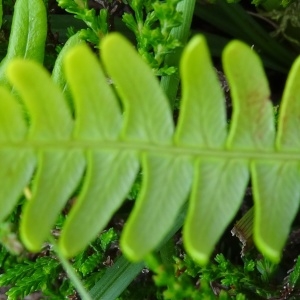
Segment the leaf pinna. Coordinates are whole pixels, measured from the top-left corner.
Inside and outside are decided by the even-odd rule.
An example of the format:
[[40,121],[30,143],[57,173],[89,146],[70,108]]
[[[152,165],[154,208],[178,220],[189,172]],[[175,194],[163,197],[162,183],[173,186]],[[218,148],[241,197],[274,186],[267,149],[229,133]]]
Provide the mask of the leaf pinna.
[[[273,111],[268,83],[259,58],[251,48],[238,41],[231,42],[224,51],[223,60],[224,69],[230,85],[234,109],[229,130],[226,118],[225,99],[218,82],[204,37],[196,35],[184,50],[181,62],[182,94],[179,122],[175,129],[169,103],[152,71],[139,56],[128,41],[116,32],[104,38],[101,44],[101,65],[86,46],[82,44],[71,49],[65,58],[65,75],[73,96],[75,117],[72,117],[62,93],[42,67],[32,61],[16,60],[9,65],[7,72],[9,80],[16,88],[28,110],[30,121],[28,129],[15,99],[5,89],[0,89],[2,102],[7,108],[0,110],[0,157],[3,168],[0,174],[0,181],[6,192],[0,195],[1,219],[5,218],[13,206],[8,198],[15,202],[17,197],[32,177],[32,198],[25,205],[21,222],[21,238],[30,251],[38,251],[47,238],[59,212],[81,181],[81,189],[64,226],[59,242],[60,250],[68,257],[73,256],[86,247],[106,225],[113,214],[121,206],[141,167],[143,178],[142,187],[132,212],[125,226],[121,239],[122,250],[133,261],[142,260],[150,251],[154,250],[168,233],[185,201],[189,198],[189,207],[183,231],[184,243],[189,254],[200,264],[206,264],[218,240],[240,206],[248,183],[251,177],[255,200],[254,239],[259,250],[271,260],[278,262],[292,222],[298,208],[300,194],[299,177],[299,126],[300,93],[299,86],[300,58],[296,61],[289,76],[280,113],[277,136],[275,130]],[[8,130],[6,111],[11,111],[17,123]],[[106,71],[113,80],[118,97],[107,82]]]

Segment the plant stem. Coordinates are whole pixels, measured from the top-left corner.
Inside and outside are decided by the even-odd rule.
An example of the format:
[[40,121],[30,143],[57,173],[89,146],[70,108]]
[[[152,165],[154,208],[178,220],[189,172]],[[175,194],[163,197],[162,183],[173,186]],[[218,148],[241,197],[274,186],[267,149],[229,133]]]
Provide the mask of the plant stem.
[[241,251],[242,256],[244,256],[246,251],[252,247],[253,245],[253,223],[254,213],[254,209],[252,206],[247,212],[240,220],[238,220],[231,231],[232,235],[235,235],[239,239],[242,244],[242,253]]
[[[107,300],[116,299],[127,287],[134,279],[137,275],[144,267],[144,262],[136,263],[132,263],[127,260],[124,256],[121,256],[115,263],[111,268],[109,268],[103,276],[94,286],[90,291],[90,294],[93,300]],[[177,218],[173,227],[158,248],[161,249],[174,235],[182,226],[184,222],[186,216],[187,206],[187,201],[183,206]]]
[[107,270],[105,274],[95,285],[90,291],[92,299],[97,300],[97,299],[106,300],[116,299],[128,286],[134,279],[140,273],[144,266],[144,262],[136,263],[132,263],[127,260],[124,256],[120,256],[114,265]]
[[[190,33],[190,29],[193,15],[195,6],[195,0],[183,0],[178,4],[177,9],[182,12],[183,22],[180,26],[175,28],[171,31],[171,35],[177,39],[181,42],[182,46],[181,48],[177,48],[174,52],[166,56],[165,63],[166,65],[175,66],[179,66],[179,62],[180,58],[183,48],[187,42]],[[169,76],[162,76],[161,81],[161,86],[165,92],[169,99],[172,108],[176,99],[180,78],[178,72]]]
[[49,241],[53,247],[53,248],[65,270],[72,283],[77,291],[81,297],[82,300],[92,300],[91,296],[89,294],[85,289],[79,277],[76,273],[74,269],[67,259],[64,257],[56,243],[56,241],[51,237],[50,236]]

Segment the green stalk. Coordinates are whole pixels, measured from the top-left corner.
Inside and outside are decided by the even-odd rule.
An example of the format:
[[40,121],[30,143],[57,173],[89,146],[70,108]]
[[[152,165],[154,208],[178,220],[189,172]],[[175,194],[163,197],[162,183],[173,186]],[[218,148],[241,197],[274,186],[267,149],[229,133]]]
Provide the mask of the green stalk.
[[[183,23],[178,27],[174,28],[171,32],[171,36],[172,36],[180,41],[183,47],[177,49],[172,53],[166,56],[165,61],[165,65],[175,66],[179,67],[179,62],[180,58],[183,48],[186,44],[190,33],[190,29],[195,6],[195,0],[182,0],[177,7],[178,11],[182,11]],[[176,98],[179,85],[180,78],[178,72],[169,76],[162,76],[161,81],[161,86],[165,92],[169,99],[172,108]]]
[[[140,272],[144,268],[145,264],[144,262],[136,263],[132,263],[127,260],[124,256],[121,256],[115,263],[113,266],[108,269],[104,275],[95,285],[90,291],[90,294],[93,300],[109,300],[116,299],[121,294]],[[184,222],[186,214],[187,208],[187,203],[185,203],[181,210],[180,214],[178,216],[172,229],[158,248],[161,250],[164,246],[174,235],[182,226]]]
[[109,300],[116,299],[128,286],[141,271],[144,267],[144,262],[136,263],[132,263],[127,260],[124,256],[120,256],[113,266],[108,269],[104,275],[95,285],[90,291],[90,296],[91,294],[92,299],[97,300],[97,299],[102,300]]
[[82,300],[91,300],[93,299],[85,289],[79,277],[70,263],[64,256],[57,245],[55,240],[51,237],[50,236],[49,240],[53,248],[63,267],[75,288],[81,297]]

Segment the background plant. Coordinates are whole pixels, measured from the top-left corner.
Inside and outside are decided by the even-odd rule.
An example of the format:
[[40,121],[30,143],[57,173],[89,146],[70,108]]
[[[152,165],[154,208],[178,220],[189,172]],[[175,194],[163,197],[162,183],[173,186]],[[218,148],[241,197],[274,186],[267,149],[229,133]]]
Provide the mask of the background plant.
[[[157,75],[170,74],[176,71],[175,66],[164,66],[164,59],[166,54],[170,53],[180,46],[180,41],[171,35],[171,30],[181,24],[183,20],[181,15],[176,8],[179,1],[169,0],[163,3],[159,1],[141,1],[129,1],[127,5],[132,9],[130,13],[124,12],[122,19],[125,24],[134,34],[136,38],[138,51],[141,55],[154,70]],[[98,46],[100,39],[109,32],[113,26],[113,22],[114,14],[118,11],[118,7],[123,7],[125,4],[115,1],[111,2],[110,6],[107,2],[107,8],[104,1],[100,12],[96,12],[94,8],[90,9],[87,0],[82,1],[62,0],[58,1],[59,5],[67,11],[74,14],[78,18],[82,20],[87,24],[89,28],[81,31],[80,37]]]

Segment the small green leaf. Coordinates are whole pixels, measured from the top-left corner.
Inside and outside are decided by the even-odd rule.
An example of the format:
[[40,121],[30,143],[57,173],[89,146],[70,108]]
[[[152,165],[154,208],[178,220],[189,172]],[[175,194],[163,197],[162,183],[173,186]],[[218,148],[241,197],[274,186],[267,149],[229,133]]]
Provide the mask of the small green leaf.
[[229,148],[245,150],[256,149],[263,151],[269,150],[273,148],[275,135],[275,129],[272,104],[270,100],[270,93],[267,79],[264,72],[262,64],[259,58],[251,48],[243,43],[238,41],[232,41],[225,49],[223,53],[223,65],[226,76],[230,86],[230,90],[233,103],[233,114],[227,144]]
[[278,123],[278,131],[277,135],[276,144],[278,150],[283,150],[294,151],[299,152],[300,144],[300,122],[299,118],[300,110],[300,87],[299,83],[300,73],[300,56],[293,65],[288,77],[284,91],[282,102],[280,106],[279,118]]
[[187,251],[199,264],[204,265],[208,263],[209,257],[213,250],[215,245],[230,222],[236,213],[242,201],[249,177],[248,166],[247,161],[234,159],[230,160],[216,159],[208,159],[199,160],[195,166],[195,177],[187,217],[184,227],[184,240]]
[[28,249],[34,252],[39,251],[43,243],[47,239],[59,213],[61,211],[80,181],[84,169],[85,163],[82,151],[76,150],[63,151],[59,150],[47,150],[39,152],[38,168],[33,187],[32,194],[32,198],[27,202],[23,208],[23,216],[21,220],[21,224],[20,231],[22,240]]
[[299,207],[300,191],[299,180],[300,176],[299,163],[295,161],[269,161],[265,162],[257,161],[253,161],[251,168],[255,206],[254,223],[254,239],[258,249],[264,253],[269,259],[276,263],[280,261],[281,252],[289,234],[291,224],[297,213]]
[[70,111],[62,94],[58,87],[54,84],[46,70],[36,63],[32,61],[27,61],[19,59],[16,59],[11,62],[7,69],[7,75],[9,79],[14,85],[20,94],[25,104],[29,111],[31,117],[30,122],[29,134],[28,139],[36,141],[48,141],[53,139],[58,141],[67,140],[71,135],[73,127],[73,122]]
[[[134,208],[124,228],[121,238],[121,246],[124,252],[131,260],[136,261],[142,260],[145,255],[154,250],[167,234],[171,228],[177,215],[185,201],[190,188],[192,177],[192,166],[189,158],[184,156],[178,157],[172,156],[167,154],[163,155],[153,154],[143,154],[142,162],[143,172],[143,180],[142,187]],[[165,184],[160,183],[165,182]]]
[[[124,116],[123,139],[135,141],[143,141],[158,144],[170,144],[174,128],[173,121],[168,99],[164,94],[150,68],[134,50],[132,45],[124,38],[119,34],[113,33],[103,39],[101,45],[101,54],[104,65],[116,86],[117,91],[124,105],[125,112]],[[121,64],[125,68],[120,68]]]
[[75,138],[79,138],[87,140],[94,140],[98,141],[105,140],[115,140],[119,135],[122,118],[120,106],[116,97],[108,83],[107,77],[104,74],[96,58],[86,45],[80,45],[71,50],[66,56],[65,65],[66,74],[74,100],[76,109],[76,123],[74,131]]
[[104,229],[113,214],[121,205],[129,191],[130,187],[133,183],[139,167],[136,153],[118,151],[111,150],[105,151],[106,150],[89,152],[87,157],[88,159],[87,163],[88,165],[84,184],[77,200],[66,221],[59,243],[61,250],[65,256],[69,257],[73,256],[83,249],[89,243],[95,238],[100,231]]
[[193,38],[185,49],[181,60],[182,92],[181,106],[179,119],[175,137],[175,142],[180,145],[193,146],[199,148],[223,148],[227,134],[227,125],[225,107],[225,98],[222,91],[215,71],[212,65],[207,45],[203,36],[198,36]]

